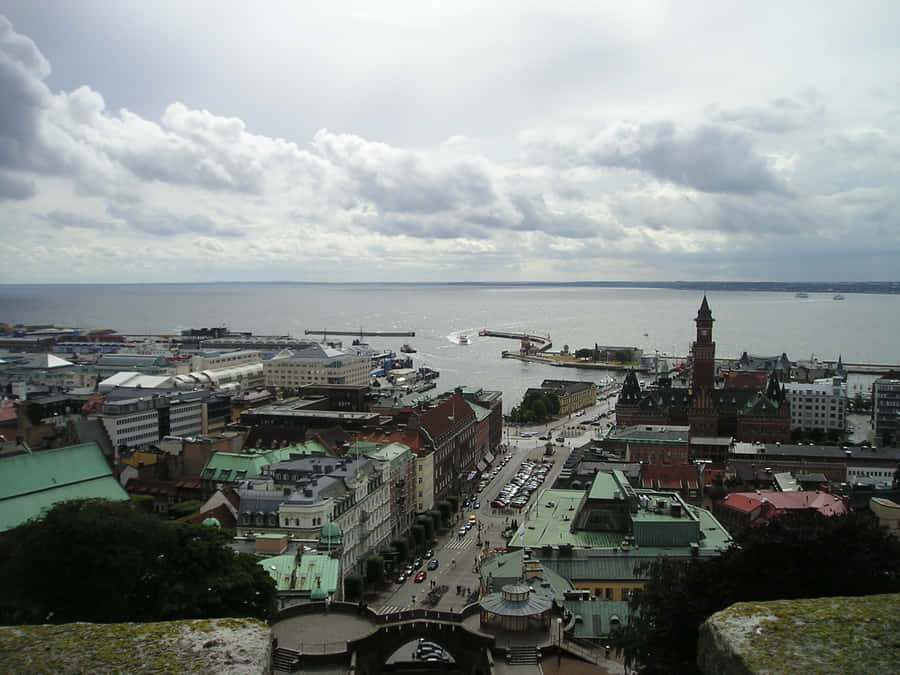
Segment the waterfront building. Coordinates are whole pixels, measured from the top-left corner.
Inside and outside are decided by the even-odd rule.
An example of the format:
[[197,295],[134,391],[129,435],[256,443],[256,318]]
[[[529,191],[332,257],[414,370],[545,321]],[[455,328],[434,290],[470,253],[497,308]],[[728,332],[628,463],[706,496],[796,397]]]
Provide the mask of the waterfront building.
[[834,432],[842,435],[846,433],[847,391],[847,383],[840,377],[818,379],[812,383],[784,383],[784,387],[786,399],[790,406],[791,430],[806,431]]
[[568,415],[596,404],[597,385],[592,382],[546,379],[542,383],[539,389],[529,389],[526,394],[536,391],[553,394],[557,397],[560,403],[559,416]]
[[240,366],[260,364],[263,360],[260,350],[218,350],[214,351],[204,351],[191,356],[191,371],[220,370],[234,368]]
[[371,366],[371,361],[368,357],[351,355],[343,351],[313,343],[301,349],[283,351],[271,359],[264,362],[265,385],[283,388],[295,388],[309,384],[360,385],[368,385]]
[[898,446],[898,429],[900,429],[900,372],[891,372],[874,381],[872,387],[872,414],[873,432],[877,443],[886,446]]

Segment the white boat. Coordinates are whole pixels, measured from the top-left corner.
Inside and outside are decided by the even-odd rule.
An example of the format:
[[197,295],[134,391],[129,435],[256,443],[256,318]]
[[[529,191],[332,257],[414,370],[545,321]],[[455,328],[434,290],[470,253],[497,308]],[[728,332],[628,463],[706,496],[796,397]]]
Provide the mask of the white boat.
[[464,345],[469,344],[469,340],[467,336],[465,335],[459,335],[458,339],[458,343]]
[[839,294],[837,294],[833,296],[833,300],[843,300],[845,299],[843,295]]

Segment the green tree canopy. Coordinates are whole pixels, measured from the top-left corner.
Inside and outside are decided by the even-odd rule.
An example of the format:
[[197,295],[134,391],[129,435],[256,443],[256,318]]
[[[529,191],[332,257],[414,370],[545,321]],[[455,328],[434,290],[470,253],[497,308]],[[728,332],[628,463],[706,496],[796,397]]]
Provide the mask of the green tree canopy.
[[368,584],[373,585],[381,584],[384,579],[384,559],[380,556],[371,556],[366,561],[366,579]]
[[149,621],[234,616],[267,618],[276,612],[274,581],[258,563],[255,556],[236,553],[225,545],[230,537],[219,528],[166,522],[135,509],[130,502],[111,502],[103,500],[77,500],[57,504],[41,519],[32,520],[0,536],[0,624],[88,621],[95,622]]
[[839,596],[857,596],[900,591],[900,542],[879,527],[869,514],[854,512],[845,516],[828,518],[815,513],[798,513],[781,516],[766,527],[752,528],[739,535],[738,541],[721,556],[713,559],[684,561],[661,558],[649,565],[647,583],[632,599],[630,622],[611,636],[614,644],[625,652],[626,664],[642,664],[645,673],[696,673],[697,636],[700,624],[712,614],[737,602]]

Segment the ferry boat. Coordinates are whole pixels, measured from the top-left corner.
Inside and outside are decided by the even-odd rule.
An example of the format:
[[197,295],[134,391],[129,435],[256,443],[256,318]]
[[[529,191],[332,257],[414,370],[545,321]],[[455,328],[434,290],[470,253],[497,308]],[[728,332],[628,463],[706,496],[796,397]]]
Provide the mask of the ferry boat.
[[458,343],[462,345],[466,345],[469,344],[469,340],[467,336],[465,335],[459,335],[458,339]]

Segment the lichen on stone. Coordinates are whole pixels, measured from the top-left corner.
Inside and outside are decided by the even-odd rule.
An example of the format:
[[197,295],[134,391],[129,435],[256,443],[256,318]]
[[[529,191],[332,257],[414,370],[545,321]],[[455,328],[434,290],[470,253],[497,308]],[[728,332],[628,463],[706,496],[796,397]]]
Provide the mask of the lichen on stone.
[[900,594],[887,595],[789,600],[736,604],[710,617],[701,628],[698,663],[704,672],[764,674],[790,672],[821,672],[873,674],[896,672],[900,657],[900,642],[896,637],[900,631]]
[[[0,627],[0,659],[4,672],[52,673],[218,673],[262,674],[269,672],[271,658],[271,630],[265,623],[252,619],[209,619],[205,620],[142,623],[96,624],[85,623]],[[236,658],[230,652],[240,654]]]

